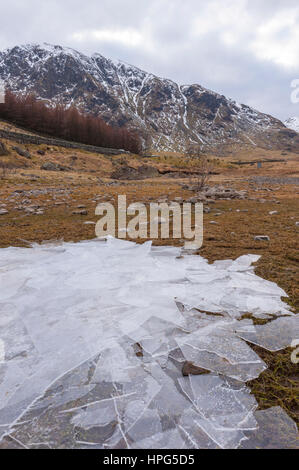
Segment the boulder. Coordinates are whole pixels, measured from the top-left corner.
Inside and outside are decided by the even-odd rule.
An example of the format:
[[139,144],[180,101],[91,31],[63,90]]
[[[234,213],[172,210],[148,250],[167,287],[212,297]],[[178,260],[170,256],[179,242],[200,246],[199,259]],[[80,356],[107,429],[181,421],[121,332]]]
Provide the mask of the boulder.
[[157,169],[153,167],[147,165],[143,165],[137,168],[130,167],[126,164],[122,164],[122,165],[114,171],[111,175],[111,179],[126,180],[140,180],[148,178],[151,178],[159,176],[159,173]]
[[13,149],[13,150],[17,152],[17,154],[28,159],[31,159],[31,156],[29,152],[28,151],[17,146],[15,146],[11,148]]
[[50,171],[69,171],[69,169],[68,168],[56,163],[50,162],[46,162],[40,166],[41,170]]

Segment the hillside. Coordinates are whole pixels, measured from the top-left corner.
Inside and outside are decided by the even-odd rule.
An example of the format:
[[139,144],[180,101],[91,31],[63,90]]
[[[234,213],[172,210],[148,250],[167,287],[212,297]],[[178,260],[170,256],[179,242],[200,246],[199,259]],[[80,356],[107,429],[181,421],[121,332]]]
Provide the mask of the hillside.
[[287,128],[279,120],[204,88],[197,84],[181,86],[170,80],[161,78],[125,63],[108,59],[97,53],[89,57],[69,48],[44,44],[20,46],[0,52],[0,77],[15,92],[35,92],[37,96],[50,104],[56,103],[73,104],[85,111],[103,117],[107,123],[119,126],[125,125],[130,129],[137,131],[142,138],[144,147],[157,150],[183,151],[192,146],[200,146],[202,150],[226,153],[239,146],[247,148],[261,147],[266,149],[299,150],[299,137],[297,133]]

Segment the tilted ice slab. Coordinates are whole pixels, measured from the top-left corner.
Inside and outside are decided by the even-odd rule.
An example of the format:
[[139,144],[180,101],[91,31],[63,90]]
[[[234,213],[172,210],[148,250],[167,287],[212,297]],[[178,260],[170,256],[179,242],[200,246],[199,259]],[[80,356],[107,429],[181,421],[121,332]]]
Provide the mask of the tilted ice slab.
[[[256,276],[251,264],[259,259],[253,255],[243,256],[236,260],[219,261],[211,264],[199,256],[183,255],[180,249],[171,247],[152,247],[150,242],[141,245],[113,239],[54,245],[34,245],[30,248],[7,248],[0,251],[0,447],[142,448],[236,448],[254,435],[257,440],[259,425],[256,416],[257,403],[245,383],[258,376],[267,366],[243,339],[273,350],[288,346],[299,322],[280,298],[287,295],[277,286]],[[243,314],[248,312],[258,317],[267,318],[275,315],[280,317],[260,330],[249,320],[240,320]],[[187,360],[211,372],[206,375],[183,377],[181,368]],[[266,328],[271,328],[272,341],[268,339]],[[281,328],[288,333],[279,334]]]

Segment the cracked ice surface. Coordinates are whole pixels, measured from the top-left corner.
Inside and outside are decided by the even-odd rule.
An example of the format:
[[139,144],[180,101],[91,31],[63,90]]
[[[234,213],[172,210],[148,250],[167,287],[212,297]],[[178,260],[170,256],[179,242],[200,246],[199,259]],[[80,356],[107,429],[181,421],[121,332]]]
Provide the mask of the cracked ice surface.
[[[256,441],[259,435],[259,423],[255,398],[251,395],[246,382],[259,376],[266,366],[244,340],[272,349],[288,346],[298,325],[297,319],[280,299],[287,294],[276,285],[254,275],[252,264],[259,258],[253,255],[243,256],[236,260],[218,261],[211,265],[201,257],[189,255],[181,256],[181,250],[173,247],[151,247],[150,242],[141,245],[109,238],[106,242],[97,240],[57,245],[34,245],[28,249],[11,247],[0,251],[0,447],[57,448],[236,448],[251,438]],[[211,372],[206,375],[182,377],[182,365],[187,360]],[[240,320],[241,315],[248,312],[259,318],[281,317],[260,328],[254,327],[251,320]],[[268,429],[267,424],[277,413],[263,414],[263,433]]]

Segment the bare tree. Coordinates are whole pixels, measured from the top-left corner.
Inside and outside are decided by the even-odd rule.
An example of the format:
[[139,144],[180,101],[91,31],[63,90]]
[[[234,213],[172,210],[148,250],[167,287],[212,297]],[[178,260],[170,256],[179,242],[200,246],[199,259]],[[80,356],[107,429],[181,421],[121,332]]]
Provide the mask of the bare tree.
[[204,155],[199,147],[189,147],[187,151],[187,155],[191,163],[191,167],[196,175],[196,191],[201,191],[206,185],[211,177],[214,166],[210,161],[205,154]]

